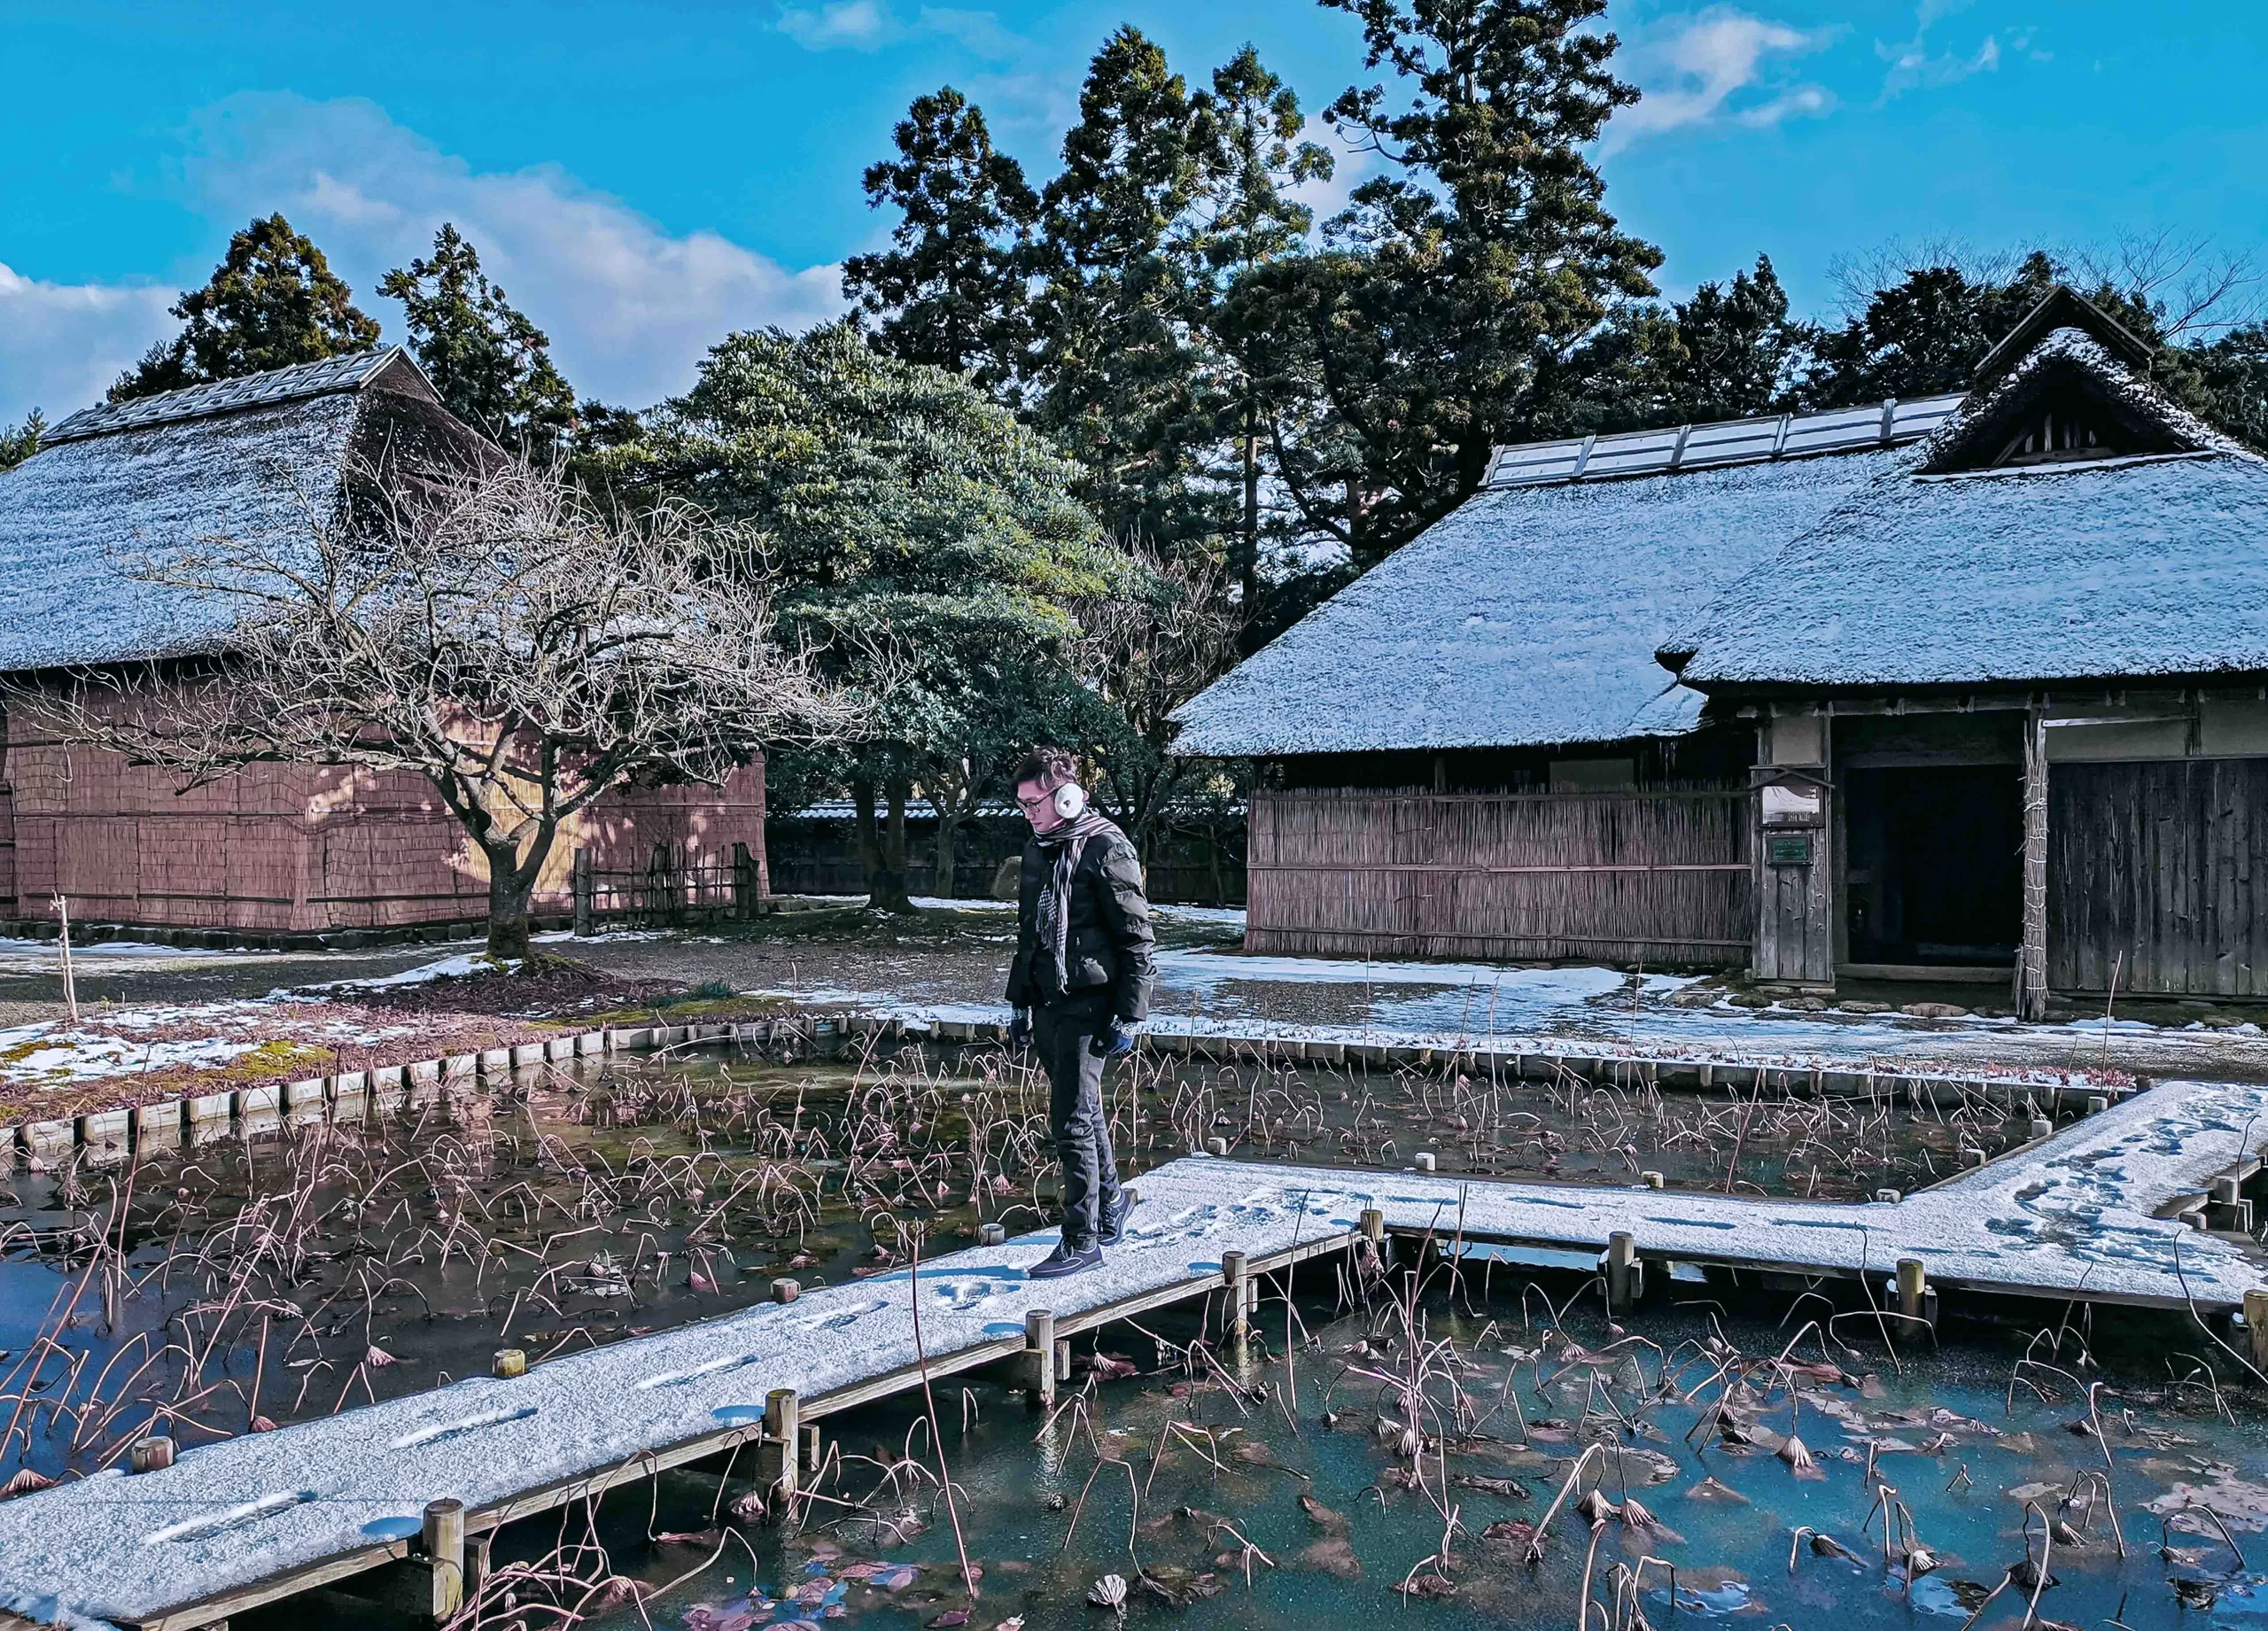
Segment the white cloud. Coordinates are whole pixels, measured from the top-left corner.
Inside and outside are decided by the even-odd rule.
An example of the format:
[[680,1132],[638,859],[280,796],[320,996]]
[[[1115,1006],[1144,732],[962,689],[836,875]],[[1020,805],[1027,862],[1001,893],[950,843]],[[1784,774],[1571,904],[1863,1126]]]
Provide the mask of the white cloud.
[[[1773,125],[1787,118],[1823,114],[1834,106],[1831,94],[1818,85],[1799,84],[1775,89],[1772,82],[1784,63],[1822,48],[1832,37],[1832,30],[1803,30],[1720,5],[1694,15],[1661,18],[1633,43],[1629,61],[1643,97],[1635,105],[1615,113],[1603,144],[1610,153],[1646,135],[1728,119],[1752,127]],[[1771,92],[1757,101],[1746,94]]]
[[1930,54],[1921,34],[1912,41],[1898,47],[1877,43],[1877,52],[1889,66],[1884,77],[1883,93],[1884,101],[1914,88],[1932,88],[1957,82],[1977,74],[1998,69],[2001,51],[1996,37],[1988,35],[1975,53],[1966,56],[1952,52]]
[[783,9],[776,25],[779,30],[809,50],[824,50],[839,48],[872,51],[906,41],[925,37],[950,39],[982,57],[1001,58],[1016,55],[1025,44],[990,12],[929,5],[920,5],[909,21],[875,0],[827,0],[816,7],[790,5]]
[[1024,49],[1026,42],[1001,24],[995,12],[925,5],[917,12],[916,31],[948,37],[976,54],[996,59],[1014,56]]
[[511,172],[478,172],[361,99],[316,103],[287,94],[233,97],[198,116],[193,155],[182,169],[190,203],[231,229],[254,215],[280,209],[321,245],[392,339],[400,338],[400,307],[374,293],[383,272],[427,251],[440,223],[453,221],[478,250],[485,269],[552,339],[555,356],[579,392],[641,408],[690,384],[697,359],[727,331],[773,323],[796,330],[843,310],[836,266],[793,270],[710,230],[672,235],[615,197],[586,187],[554,165]]
[[171,333],[177,325],[165,311],[176,296],[173,289],[144,284],[59,283],[33,280],[0,263],[0,427],[17,423],[35,407],[41,408],[50,423],[80,408],[97,403],[117,376],[135,363],[153,341]]
[[884,43],[884,37],[896,32],[874,0],[835,0],[814,10],[791,6],[783,11],[777,25],[781,31],[808,49],[818,50],[842,46],[871,51]]
[[1317,113],[1306,114],[1299,140],[1317,144],[1333,156],[1333,174],[1327,179],[1306,181],[1290,190],[1290,196],[1310,209],[1319,227],[1346,208],[1352,191],[1378,169],[1378,154],[1340,136]]
[[[1956,51],[1931,52],[1926,38],[1932,24],[1967,8],[1970,0],[1921,0],[1916,8],[1915,34],[1911,40],[1896,45],[1877,41],[1876,52],[1887,65],[1880,99],[1885,103],[1908,89],[1948,85],[1981,73],[1996,71],[2002,54],[1998,37],[1988,34],[1973,53],[1964,54]],[[2026,29],[2013,36],[2013,47],[2020,51],[2027,50],[2033,31]],[[2046,53],[2031,53],[2038,59],[2047,59]]]

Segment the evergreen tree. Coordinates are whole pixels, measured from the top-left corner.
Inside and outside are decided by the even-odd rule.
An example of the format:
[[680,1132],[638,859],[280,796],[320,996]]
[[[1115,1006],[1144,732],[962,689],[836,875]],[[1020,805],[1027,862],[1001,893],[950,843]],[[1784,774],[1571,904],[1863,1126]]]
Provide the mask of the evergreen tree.
[[47,426],[42,412],[35,407],[21,423],[12,426],[0,427],[0,472],[11,469],[38,452]]
[[871,696],[882,731],[855,748],[779,762],[781,788],[848,785],[858,810],[858,839],[874,905],[906,912],[904,805],[920,787],[946,800],[992,788],[1031,740],[1084,741],[1095,701],[1070,668],[1080,630],[1073,609],[1116,593],[1129,575],[1126,560],[1103,544],[1093,516],[1066,492],[1080,474],[1060,454],[964,377],[879,353],[848,320],[791,338],[779,331],[734,334],[711,351],[692,391],[656,409],[644,438],[594,462],[617,491],[683,498],[760,530],[788,586],[780,608],[782,633],[820,654],[830,672]]
[[403,303],[410,348],[450,411],[505,446],[524,448],[532,456],[548,459],[576,424],[575,397],[549,356],[548,338],[485,276],[474,246],[446,221],[435,236],[432,254],[386,273],[379,291]]
[[1020,378],[1030,335],[1027,293],[1030,237],[1040,204],[1014,158],[995,150],[982,111],[951,86],[916,99],[893,134],[897,159],[874,163],[865,173],[864,186],[871,206],[892,206],[901,213],[889,251],[850,258],[844,264],[843,292],[865,312],[880,319],[880,340],[897,357],[969,374],[986,391],[1003,393]]
[[1203,182],[1190,229],[1190,248],[1200,260],[1214,285],[1206,322],[1222,353],[1225,413],[1218,427],[1235,451],[1233,475],[1240,497],[1231,560],[1244,623],[1250,629],[1260,617],[1262,517],[1261,487],[1286,416],[1304,392],[1301,382],[1275,369],[1273,353],[1244,327],[1230,300],[1239,282],[1305,249],[1313,213],[1290,195],[1293,188],[1333,174],[1333,156],[1316,144],[1298,140],[1304,125],[1296,94],[1264,66],[1249,43],[1213,74],[1211,94],[1202,101],[1206,144]]
[[1063,140],[1064,169],[1045,190],[1038,259],[1045,280],[1037,300],[1033,418],[1085,467],[1080,493],[1115,536],[1145,538],[1171,551],[1213,549],[1229,525],[1221,493],[1201,478],[1212,427],[1202,319],[1209,304],[1200,262],[1184,228],[1204,180],[1210,127],[1208,112],[1153,43],[1127,26],[1115,33],[1093,58],[1081,92],[1081,118]]
[[323,252],[278,214],[254,221],[233,236],[222,261],[205,287],[185,291],[169,310],[186,325],[174,339],[155,344],[138,365],[112,385],[107,400],[116,402],[187,385],[237,377],[369,348],[379,339],[379,325],[353,305],[352,290],[330,270]]
[[2209,344],[2188,349],[2185,360],[2195,384],[2186,398],[2204,416],[2256,448],[2268,450],[2268,324],[2255,322],[2237,327]]
[[1816,339],[1817,361],[1805,382],[1805,396],[1822,408],[1893,398],[1913,398],[1967,388],[1984,356],[2063,277],[2062,268],[2046,252],[2033,250],[2006,279],[1977,276],[1950,263],[1909,268],[1901,282],[1876,290],[1863,307],[1837,329],[1824,330]]
[[1680,422],[1700,422],[1763,415],[1783,408],[1805,358],[1811,333],[1803,324],[1790,321],[1787,297],[1767,255],[1759,254],[1753,272],[1736,273],[1729,285],[1703,283],[1689,299],[1672,304],[1676,341],[1666,396]]
[[1355,190],[1327,253],[1287,264],[1271,302],[1278,322],[1302,329],[1334,413],[1359,445],[1359,469],[1317,468],[1318,478],[1344,478],[1346,495],[1334,502],[1315,492],[1307,505],[1364,561],[1376,558],[1449,510],[1479,485],[1494,446],[1531,415],[1540,360],[1570,350],[1597,328],[1616,299],[1646,297],[1660,252],[1619,230],[1587,151],[1614,110],[1638,95],[1608,71],[1616,36],[1593,28],[1605,0],[1324,0],[1363,24],[1366,67],[1390,66],[1409,98],[1392,107],[1384,84],[1348,89],[1324,116],[1387,167]]

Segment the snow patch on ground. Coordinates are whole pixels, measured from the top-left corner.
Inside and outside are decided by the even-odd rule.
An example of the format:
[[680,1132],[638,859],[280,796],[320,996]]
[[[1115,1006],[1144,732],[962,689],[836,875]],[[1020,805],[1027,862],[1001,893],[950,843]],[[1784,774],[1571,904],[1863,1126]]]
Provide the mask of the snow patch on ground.
[[[215,949],[183,947],[121,939],[72,947],[74,967],[85,973],[110,961],[221,959],[274,956],[275,952],[248,948]],[[59,969],[61,954],[59,942],[0,936],[0,966],[28,963]]]
[[159,1072],[179,1067],[206,1068],[224,1066],[275,1042],[297,1043],[326,1050],[370,1047],[415,1032],[415,1025],[370,1027],[352,1013],[280,1013],[275,998],[100,1011],[82,1009],[80,1022],[47,1021],[0,1030],[0,1083],[58,1091],[96,1080]]
[[84,1030],[34,1027],[0,1032],[0,1080],[12,1084],[35,1083],[46,1088],[64,1088],[93,1079],[183,1066],[207,1068],[227,1064],[260,1046],[260,1041],[208,1037],[175,1041],[139,1042],[131,1038]]

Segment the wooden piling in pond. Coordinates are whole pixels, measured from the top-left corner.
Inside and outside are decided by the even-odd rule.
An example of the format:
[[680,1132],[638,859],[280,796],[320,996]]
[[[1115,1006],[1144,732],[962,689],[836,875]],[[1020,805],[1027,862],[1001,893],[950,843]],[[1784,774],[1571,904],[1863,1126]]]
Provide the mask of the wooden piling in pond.
[[1226,1250],[1222,1256],[1224,1294],[1223,1325],[1233,1360],[1241,1365],[1247,1358],[1252,1290],[1246,1254],[1239,1250]]
[[1634,1233],[1626,1230],[1611,1232],[1605,1259],[1605,1276],[1610,1311],[1619,1315],[1634,1308],[1640,1293],[1642,1270],[1637,1260]]
[[465,1579],[465,1510],[462,1501],[443,1497],[429,1503],[423,1512],[422,1549],[431,1569],[431,1618],[438,1625],[455,1616],[462,1606]]
[[1023,1372],[1022,1384],[1029,1400],[1043,1409],[1052,1407],[1056,1394],[1054,1316],[1051,1309],[1028,1309],[1025,1321],[1026,1344],[1022,1358]]
[[800,1415],[800,1396],[796,1389],[782,1387],[771,1390],[766,1395],[763,1439],[758,1459],[760,1481],[769,1510],[776,1516],[781,1515],[796,1493],[803,1433]]

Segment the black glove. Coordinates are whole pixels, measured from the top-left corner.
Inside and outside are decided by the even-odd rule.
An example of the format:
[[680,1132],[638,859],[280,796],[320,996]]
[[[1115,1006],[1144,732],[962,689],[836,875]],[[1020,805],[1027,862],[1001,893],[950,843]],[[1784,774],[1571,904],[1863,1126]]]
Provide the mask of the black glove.
[[1097,1033],[1090,1041],[1090,1052],[1095,1057],[1107,1060],[1130,1054],[1135,1047],[1133,1037],[1115,1022],[1107,1029]]
[[1006,1039],[1009,1045],[1018,1047],[1029,1045],[1031,1040],[1032,1028],[1029,1012],[1019,1008],[1014,1013],[1007,1029]]

